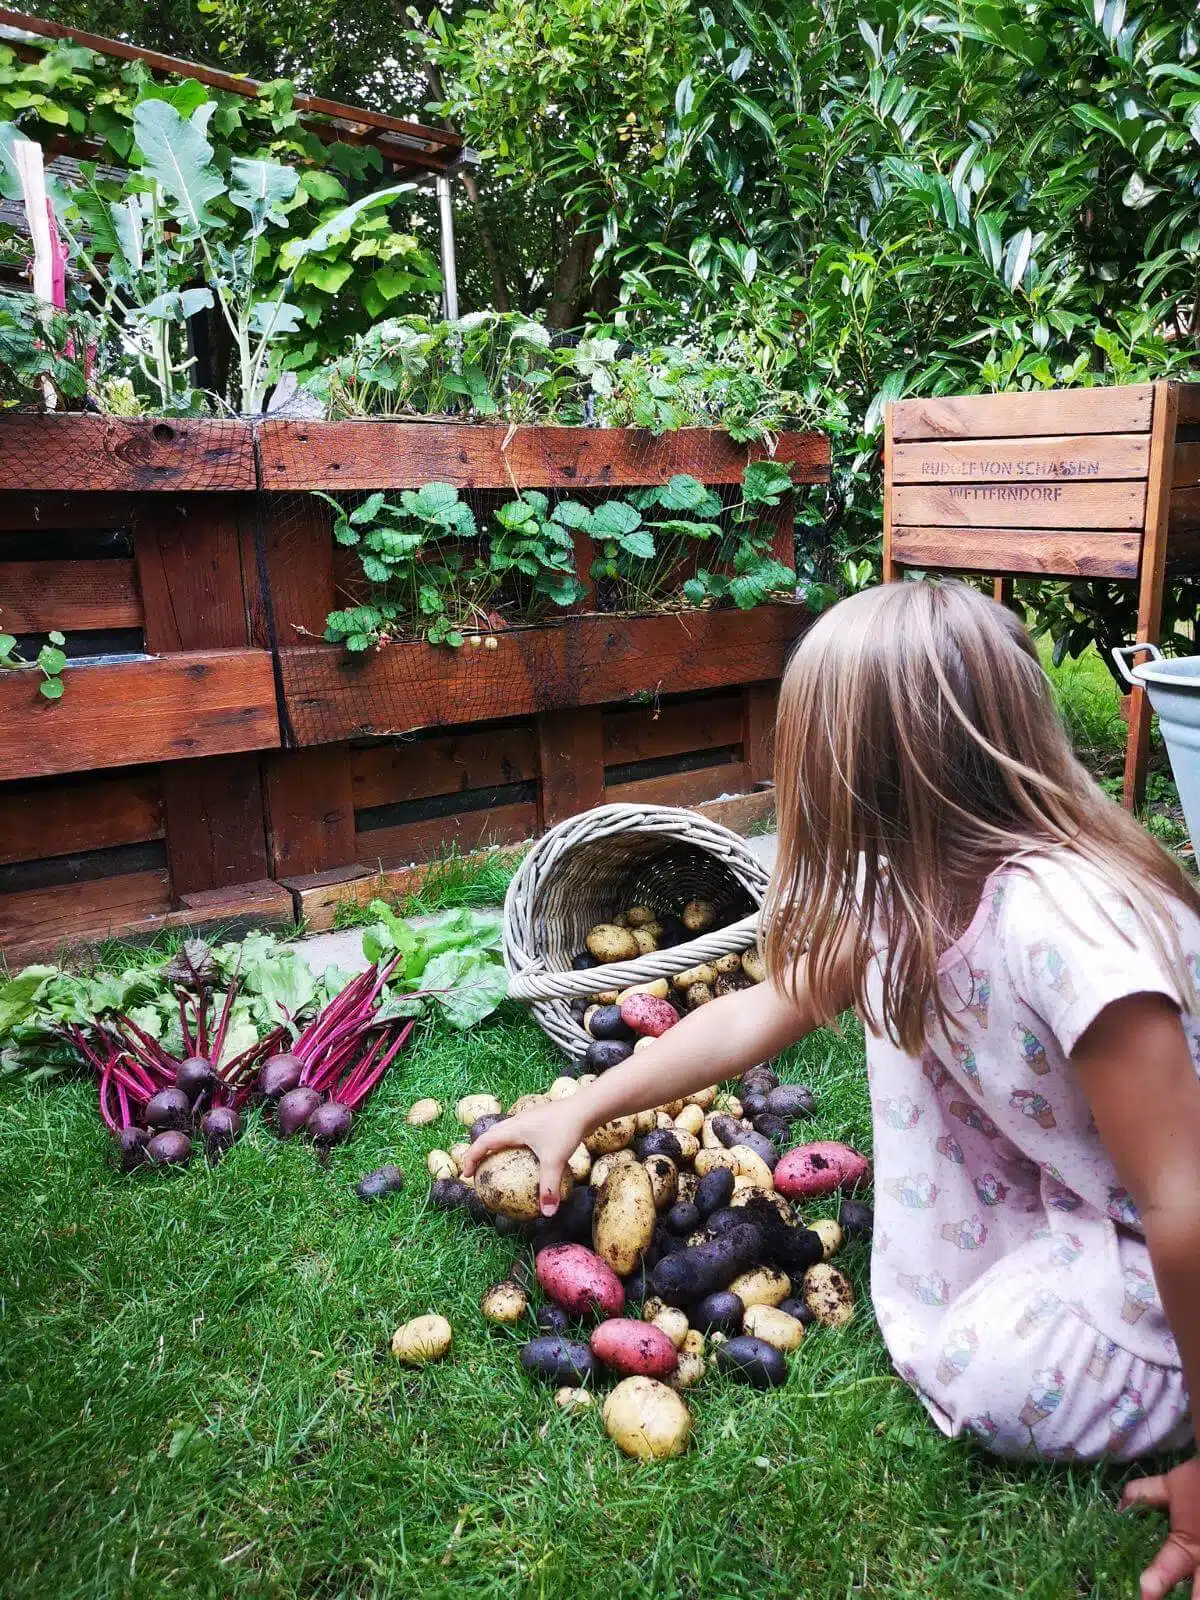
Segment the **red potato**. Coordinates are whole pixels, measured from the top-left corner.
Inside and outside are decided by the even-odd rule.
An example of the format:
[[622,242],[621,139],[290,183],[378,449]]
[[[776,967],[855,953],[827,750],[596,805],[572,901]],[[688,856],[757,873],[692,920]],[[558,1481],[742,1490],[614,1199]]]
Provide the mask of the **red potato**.
[[625,998],[620,1007],[621,1020],[641,1037],[659,1037],[679,1021],[679,1014],[669,1002],[646,993],[632,993]]
[[592,1333],[590,1343],[592,1354],[607,1367],[623,1376],[640,1376],[662,1379],[673,1375],[678,1365],[678,1351],[667,1334],[652,1324],[631,1319],[617,1318],[602,1322]]
[[849,1146],[827,1140],[798,1146],[781,1158],[773,1172],[774,1189],[791,1199],[815,1198],[827,1195],[842,1187],[851,1189],[868,1180],[870,1169],[867,1159]]
[[569,1243],[545,1248],[536,1255],[535,1270],[538,1282],[549,1298],[573,1316],[583,1317],[599,1313],[610,1318],[619,1317],[625,1306],[624,1289],[618,1277],[600,1257],[583,1245]]

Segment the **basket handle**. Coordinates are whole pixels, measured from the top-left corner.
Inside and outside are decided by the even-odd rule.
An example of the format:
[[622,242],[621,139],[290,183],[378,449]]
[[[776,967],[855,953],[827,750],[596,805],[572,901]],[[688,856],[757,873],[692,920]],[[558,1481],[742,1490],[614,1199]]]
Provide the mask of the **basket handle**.
[[1130,670],[1129,662],[1135,655],[1146,652],[1154,662],[1162,659],[1162,653],[1157,645],[1150,643],[1136,643],[1132,645],[1112,647],[1111,653],[1119,671],[1130,686],[1137,687],[1137,681]]
[[757,911],[737,922],[681,945],[626,961],[583,970],[547,971],[540,961],[520,972],[510,973],[509,997],[526,1003],[585,998],[595,992],[614,989],[620,990],[676,974],[725,955],[745,950],[757,942],[760,915]]

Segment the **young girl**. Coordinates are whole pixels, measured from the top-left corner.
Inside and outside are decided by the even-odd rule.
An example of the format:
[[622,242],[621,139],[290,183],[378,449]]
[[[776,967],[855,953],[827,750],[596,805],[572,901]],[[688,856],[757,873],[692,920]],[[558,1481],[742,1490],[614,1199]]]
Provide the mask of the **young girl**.
[[[573,1096],[495,1125],[472,1146],[465,1171],[498,1146],[530,1145],[540,1157],[544,1211],[550,1213],[566,1158],[594,1126],[737,1076],[854,1006],[865,1025],[874,1128],[875,1214],[871,1283],[875,1312],[894,1364],[945,1434],[969,1434],[1000,1455],[1063,1459],[1130,1458],[1189,1442],[1188,1389],[1200,1379],[1200,896],[1176,864],[1099,789],[1074,758],[1031,641],[1011,614],[960,582],[888,585],[848,599],[817,621],[796,650],[781,691],[776,758],[780,851],[762,922],[769,983],[720,998]],[[1193,1574],[1200,1597],[1200,1464],[1192,1457],[1163,1476],[1130,1483],[1124,1499],[1169,1509],[1172,1534],[1143,1579],[1143,1600],[1154,1600]]]

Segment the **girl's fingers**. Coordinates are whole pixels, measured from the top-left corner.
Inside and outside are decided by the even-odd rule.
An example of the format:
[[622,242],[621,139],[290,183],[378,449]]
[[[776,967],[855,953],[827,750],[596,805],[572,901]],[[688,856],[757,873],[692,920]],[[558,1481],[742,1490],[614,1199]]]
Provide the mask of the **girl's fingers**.
[[552,1216],[557,1211],[560,1199],[560,1186],[564,1163],[561,1157],[542,1157],[540,1169],[540,1205],[543,1216]]
[[1141,1600],[1163,1600],[1176,1585],[1189,1578],[1193,1579],[1195,1594],[1196,1560],[1192,1553],[1170,1536],[1160,1550],[1154,1560],[1141,1576],[1140,1589]]
[[1132,1480],[1126,1484],[1122,1494],[1119,1509],[1123,1511],[1135,1507],[1142,1506],[1163,1509],[1169,1508],[1169,1493],[1165,1477],[1161,1475],[1156,1475]]
[[480,1162],[492,1151],[523,1143],[519,1131],[514,1139],[512,1132],[513,1122],[509,1119],[505,1119],[489,1128],[474,1141],[464,1157],[461,1170],[463,1175],[468,1177],[473,1175]]

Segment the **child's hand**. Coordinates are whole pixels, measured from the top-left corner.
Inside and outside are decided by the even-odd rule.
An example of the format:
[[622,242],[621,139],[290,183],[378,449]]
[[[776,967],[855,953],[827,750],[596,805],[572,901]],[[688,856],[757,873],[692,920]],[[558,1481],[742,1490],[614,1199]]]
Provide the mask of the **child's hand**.
[[493,1125],[474,1142],[464,1158],[462,1169],[464,1176],[472,1176],[485,1156],[497,1150],[517,1146],[528,1146],[538,1156],[540,1164],[540,1204],[543,1215],[550,1216],[558,1209],[559,1187],[564,1167],[586,1132],[586,1127],[571,1107],[571,1099],[530,1109]]
[[1164,1509],[1169,1513],[1170,1533],[1153,1561],[1141,1575],[1140,1600],[1162,1600],[1178,1583],[1191,1582],[1193,1597],[1200,1597],[1200,1457],[1193,1457],[1165,1474],[1133,1480],[1125,1486],[1120,1509],[1142,1506]]

